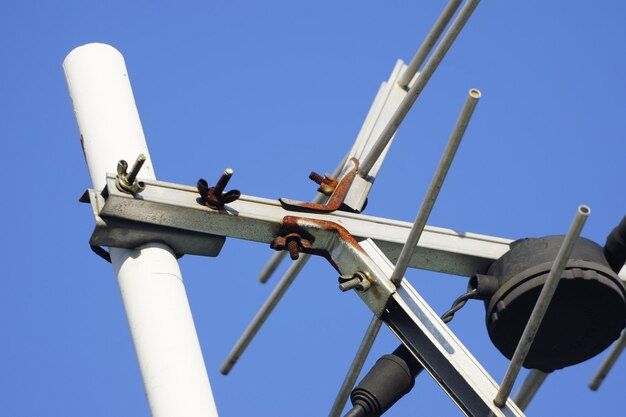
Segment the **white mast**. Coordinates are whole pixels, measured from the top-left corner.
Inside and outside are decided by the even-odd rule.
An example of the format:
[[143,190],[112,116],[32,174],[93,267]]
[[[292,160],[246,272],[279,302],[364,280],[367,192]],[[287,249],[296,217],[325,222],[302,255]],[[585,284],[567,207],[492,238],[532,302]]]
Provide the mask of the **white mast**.
[[[110,248],[111,260],[117,277],[144,383],[151,411],[154,417],[217,417],[217,412],[178,263],[171,249],[162,243],[152,242],[133,250]],[[123,158],[132,165],[138,155],[143,154],[148,157],[139,174],[139,178],[156,179],[151,162],[122,54],[110,46],[102,44],[89,44],[75,49],[66,57],[63,66],[79,129],[86,160],[94,188],[99,191],[104,187],[106,172],[115,172],[118,161]]]

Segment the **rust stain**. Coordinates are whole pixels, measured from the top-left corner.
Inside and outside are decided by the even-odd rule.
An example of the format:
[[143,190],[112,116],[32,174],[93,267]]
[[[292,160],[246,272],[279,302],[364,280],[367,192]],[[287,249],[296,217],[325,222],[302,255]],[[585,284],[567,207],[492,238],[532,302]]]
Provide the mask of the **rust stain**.
[[310,176],[315,182],[320,181],[321,185],[318,191],[324,193],[324,190],[329,191],[332,186],[332,194],[325,204],[298,202],[285,199],[278,199],[285,210],[306,212],[316,212],[325,213],[334,211],[340,208],[358,172],[359,162],[357,158],[351,158],[350,161],[353,166],[339,181],[329,176],[321,177],[321,175],[314,173]]
[[271,248],[277,250],[288,250],[292,259],[298,259],[298,254],[303,253],[320,256],[324,257],[337,271],[341,273],[337,265],[330,255],[329,248],[319,248],[314,245],[315,239],[314,232],[315,230],[327,232],[334,234],[346,244],[352,247],[357,251],[364,253],[363,249],[349,231],[342,226],[331,221],[306,218],[294,216],[285,216],[278,234],[270,245]]
[[327,196],[331,196],[339,184],[338,180],[329,174],[325,174],[323,176],[315,172],[310,172],[309,178],[320,186],[317,191]]
[[238,199],[241,195],[240,190],[233,190],[226,192],[224,190],[232,175],[232,170],[226,169],[214,187],[209,187],[207,181],[201,178],[197,183],[197,189],[200,194],[202,203],[208,207],[217,210],[221,209],[224,205],[232,202]]

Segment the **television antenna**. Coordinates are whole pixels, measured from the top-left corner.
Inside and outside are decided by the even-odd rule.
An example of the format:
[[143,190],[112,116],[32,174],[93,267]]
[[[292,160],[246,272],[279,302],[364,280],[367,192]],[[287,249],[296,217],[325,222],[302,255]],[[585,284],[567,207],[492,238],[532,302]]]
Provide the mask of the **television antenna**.
[[[471,15],[479,1],[467,0],[461,9],[461,0],[451,0],[409,65],[398,62],[377,95],[354,145],[332,175],[313,175],[321,193],[310,204],[284,199],[277,201],[225,192],[233,170],[226,170],[213,188],[205,180],[192,187],[156,181],[122,57],[110,47],[95,44],[75,49],[67,58],[64,65],[94,189],[85,193],[96,217],[96,228],[90,242],[97,253],[110,259],[117,273],[153,415],[217,415],[175,256],[185,254],[217,256],[227,236],[272,244],[279,252],[262,272],[260,279],[266,281],[288,251],[294,262],[222,366],[222,372],[227,374],[311,255],[322,255],[339,271],[342,291],[355,291],[375,315],[330,415],[339,415],[382,322],[388,325],[402,342],[409,356],[397,355],[384,359],[410,370],[410,376],[401,391],[389,394],[372,392],[389,381],[379,381],[373,373],[368,387],[355,389],[353,416],[380,413],[412,385],[412,377],[424,366],[466,415],[520,415],[548,373],[537,370],[531,372],[515,401],[508,399],[513,383],[527,355],[559,280],[579,281],[578,270],[595,276],[589,279],[623,302],[624,287],[616,275],[624,262],[623,247],[624,221],[611,236],[605,250],[609,263],[580,264],[596,254],[576,258],[580,232],[590,209],[579,206],[567,236],[539,243],[551,246],[550,262],[522,264],[510,257],[536,241],[513,243],[504,239],[426,227],[426,222],[481,92],[471,89],[438,168],[413,225],[360,214],[397,129]],[[513,342],[511,366],[499,387],[403,276],[408,266],[471,277],[472,296],[503,303],[505,307],[533,299],[531,320],[516,328],[517,334],[499,334],[494,318],[492,338],[521,338],[524,343]],[[592,385],[596,387],[626,344],[621,336]],[[579,354],[587,357],[616,338],[615,325],[602,341]],[[524,315],[525,309],[504,311],[497,305],[490,312],[514,319]],[[538,276],[543,288],[535,305],[538,285],[526,290],[518,280],[531,283]],[[495,264],[502,270],[500,276],[488,274]],[[520,291],[519,299],[506,292],[510,287]],[[618,332],[624,327],[622,303],[620,312]],[[550,363],[536,358],[548,372]],[[461,299],[453,307],[460,308],[467,299]],[[172,277],[155,281],[155,275]],[[508,270],[528,273],[517,276]],[[111,246],[110,254],[100,247]],[[504,341],[501,350],[511,348]],[[109,174],[116,165],[117,174]]]

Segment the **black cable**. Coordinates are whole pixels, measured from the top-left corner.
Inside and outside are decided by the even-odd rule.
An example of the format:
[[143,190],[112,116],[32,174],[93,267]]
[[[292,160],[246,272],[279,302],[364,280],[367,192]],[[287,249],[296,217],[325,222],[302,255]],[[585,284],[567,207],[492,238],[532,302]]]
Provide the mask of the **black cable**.
[[461,309],[467,302],[469,300],[477,297],[478,293],[478,289],[473,289],[458,297],[452,304],[451,308],[442,315],[441,318],[444,323],[449,323],[454,317],[455,313]]

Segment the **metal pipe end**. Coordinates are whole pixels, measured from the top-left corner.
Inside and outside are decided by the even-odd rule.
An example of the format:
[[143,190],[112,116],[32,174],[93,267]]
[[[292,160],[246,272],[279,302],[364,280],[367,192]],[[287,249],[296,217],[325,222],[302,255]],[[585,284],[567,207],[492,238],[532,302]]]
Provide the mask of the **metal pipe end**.
[[234,364],[232,362],[226,361],[220,366],[219,371],[222,375],[227,376],[230,372],[231,371]]
[[585,216],[589,216],[591,212],[591,209],[586,205],[580,205],[578,208],[578,213],[581,215]]
[[469,96],[473,98],[474,99],[479,99],[481,96],[481,91],[475,88],[471,88],[469,91]]
[[233,175],[234,172],[232,168],[226,168],[224,171],[224,175],[229,176],[229,177]]

